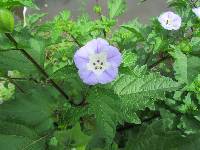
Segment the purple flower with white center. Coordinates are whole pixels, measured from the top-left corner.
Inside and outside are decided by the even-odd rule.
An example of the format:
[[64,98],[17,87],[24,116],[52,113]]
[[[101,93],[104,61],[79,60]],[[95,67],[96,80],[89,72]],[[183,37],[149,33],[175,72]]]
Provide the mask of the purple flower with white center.
[[75,64],[79,71],[78,72],[80,77],[83,81],[85,83],[89,85],[94,85],[100,83],[100,84],[104,84],[108,83],[112,81],[117,77],[118,73],[118,67],[120,66],[122,58],[121,59],[121,54],[117,48],[109,45],[109,43],[105,40],[100,38],[89,41],[85,46],[84,46],[75,52],[74,59]]
[[166,29],[167,30],[178,30],[181,26],[181,24],[182,20],[180,16],[170,11],[169,11],[167,12],[166,12],[160,15],[158,19],[159,22],[161,23],[162,27]]
[[192,10],[199,19],[200,17],[200,7],[196,8],[193,8]]

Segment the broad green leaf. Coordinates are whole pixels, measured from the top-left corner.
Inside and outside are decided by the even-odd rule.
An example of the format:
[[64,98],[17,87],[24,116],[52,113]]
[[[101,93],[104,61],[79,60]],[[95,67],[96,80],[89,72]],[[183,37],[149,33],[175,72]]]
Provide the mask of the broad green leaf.
[[114,90],[117,94],[122,96],[125,95],[142,95],[147,96],[154,95],[158,95],[163,92],[175,90],[179,86],[177,82],[174,81],[169,78],[155,74],[148,74],[150,75],[145,75],[141,77],[136,77],[133,75],[123,75],[117,79],[115,83],[113,85]]
[[[53,128],[53,119],[51,118],[57,99],[56,100],[55,94],[56,94],[54,89],[46,89],[42,88],[37,90],[32,90],[30,93],[25,95],[20,93],[17,93],[15,99],[6,103],[3,103],[0,107],[0,120],[10,121],[22,124],[28,127],[33,127],[34,125],[34,130],[38,132],[38,133],[42,133],[48,131],[48,130]],[[39,92],[42,91],[44,92]]]
[[[187,149],[197,150],[199,149],[200,141],[199,134],[194,135],[186,137],[182,136],[180,132],[178,131],[173,131],[175,130],[170,131],[169,129],[165,129],[162,123],[162,121],[156,121],[152,123],[152,124],[141,127],[138,134],[131,137],[130,135],[129,140],[125,149],[128,150],[146,150],[150,148],[154,150],[189,150]],[[132,135],[135,134],[134,132]]]
[[137,55],[131,52],[129,52],[125,51],[122,56],[123,58],[123,66],[126,67],[130,67],[134,65],[136,63],[137,59]]
[[10,10],[4,9],[0,9],[0,33],[11,32],[14,30],[14,17],[12,13],[13,12],[8,11]]
[[[68,130],[58,131],[55,132],[53,137],[54,143],[52,143],[53,141],[51,140],[50,146],[50,150],[62,150],[72,148],[70,149],[77,147],[75,148],[80,147],[78,148],[83,147],[83,148],[87,145],[90,139],[90,136],[87,135],[82,132],[81,129],[80,125],[77,123],[73,128]],[[84,150],[86,149],[82,149]]]
[[0,68],[4,70],[6,72],[10,70],[17,70],[21,72],[26,74],[30,74],[36,72],[37,72],[37,70],[33,65],[20,51],[16,50],[5,51],[1,50],[3,51],[0,50]]
[[49,89],[41,88],[37,90],[32,90],[29,94],[25,94],[17,93],[16,98],[12,101],[3,103],[0,107],[0,146],[2,149],[17,150],[28,149],[39,150],[43,150],[45,146],[45,141],[47,140],[50,133],[53,128],[54,128],[52,115],[57,99],[56,100],[57,95],[53,89]]
[[184,83],[186,83],[191,84],[193,81],[197,76],[200,72],[200,66],[199,61],[200,63],[200,58],[195,56],[188,56],[184,54],[180,51],[176,51],[170,54],[175,58],[174,69],[176,73],[176,78],[179,82]]
[[99,90],[95,90],[91,92],[88,98],[88,101],[90,104],[91,113],[92,111],[94,114],[96,119],[96,123],[98,131],[97,130],[98,134],[104,138],[105,138],[107,144],[111,144],[113,139],[115,135],[117,123],[121,121],[121,115],[119,111],[120,110],[119,101],[118,97],[112,93],[107,91],[107,92]]
[[[14,47],[10,41],[4,36],[2,35],[1,41],[7,43],[5,46],[5,49],[3,46],[1,50],[1,46],[0,48],[0,68],[4,70],[5,71],[13,70],[17,70],[24,74],[29,75],[38,74],[38,71],[34,64],[26,57],[24,55],[20,50],[12,50],[13,46]],[[42,67],[44,66],[45,54],[45,48],[46,44],[44,40],[38,37],[34,37],[31,35],[30,34],[28,30],[24,30],[20,33],[16,33],[13,35],[16,40],[19,44],[19,48],[24,48],[25,51]]]

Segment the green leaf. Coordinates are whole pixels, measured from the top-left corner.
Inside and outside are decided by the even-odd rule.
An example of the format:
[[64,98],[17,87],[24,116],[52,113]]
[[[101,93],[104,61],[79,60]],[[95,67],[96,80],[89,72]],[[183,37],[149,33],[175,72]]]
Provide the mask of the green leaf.
[[[0,107],[0,123],[1,121],[0,130],[0,147],[3,149],[15,150],[28,149],[34,149],[40,150],[44,149],[45,145],[45,141],[47,140],[48,135],[53,128],[53,118],[51,117],[55,106],[56,100],[57,95],[52,89],[38,88],[38,90],[32,90],[29,94],[25,94],[17,93],[16,98],[12,101],[3,103]],[[42,93],[39,91],[43,91]]]
[[144,30],[142,24],[139,23],[137,19],[133,21],[128,23],[128,24],[121,25],[121,27],[125,28],[125,29],[130,31],[139,38],[144,39],[143,34],[144,34]]
[[16,50],[6,51],[0,50],[0,68],[6,72],[10,70],[17,70],[23,73],[27,74],[31,74],[37,72],[37,70],[29,60],[27,60],[27,59],[20,51]]
[[119,99],[116,95],[111,92],[102,90],[93,90],[90,94],[88,98],[88,101],[90,104],[91,113],[92,111],[94,114],[96,119],[96,123],[98,131],[97,131],[100,136],[101,137],[105,138],[107,144],[111,144],[113,139],[115,135],[117,123],[121,121],[121,116],[119,110],[120,110]]
[[119,16],[124,13],[125,9],[126,9],[126,5],[124,0],[109,0],[108,2],[109,14],[110,18],[113,18]]
[[133,75],[123,75],[119,77],[113,85],[114,90],[117,94],[122,96],[125,95],[143,95],[147,96],[154,95],[159,95],[164,92],[169,91],[175,90],[175,89],[180,86],[176,82],[169,78],[156,74],[150,73],[152,74],[141,76],[143,77],[136,77]]
[[10,10],[4,9],[0,9],[0,33],[11,32],[14,30],[14,17],[12,13],[13,12],[8,11]]
[[179,82],[184,83],[186,83],[191,84],[200,72],[200,66],[199,61],[200,63],[200,58],[195,56],[188,56],[184,54],[180,51],[176,51],[170,54],[175,58],[175,62],[173,66],[176,73],[176,78]]
[[200,37],[193,37],[191,40],[192,51],[195,52],[199,52],[200,48],[199,50],[200,38]]
[[34,130],[27,127],[23,125],[12,122],[9,122],[1,121],[0,128],[0,145],[1,149],[17,150],[24,149],[35,149],[39,150],[44,148],[45,144],[45,141],[44,143],[46,137],[44,136],[43,138],[39,137],[39,136]]
[[141,127],[138,134],[134,135],[136,133],[132,133],[133,136],[130,136],[129,140],[125,149],[128,150],[146,150],[150,148],[154,150],[186,150],[190,149],[193,150],[197,150],[199,149],[200,141],[199,134],[194,135],[186,137],[182,136],[180,132],[171,130],[164,128],[162,121],[156,121],[152,123],[152,124]]
[[37,7],[33,2],[32,0],[2,0],[0,3],[0,7],[5,8],[12,9],[10,8],[24,6],[35,8],[37,8]]
[[[28,150],[26,149],[33,150],[43,150],[45,148],[45,144],[44,140],[40,140],[40,138],[33,140],[33,139],[21,136],[13,135],[15,134],[11,135],[6,135],[0,134],[0,146],[2,150]],[[37,141],[38,140],[40,141]]]
[[130,67],[134,65],[136,63],[137,59],[137,55],[131,52],[124,51],[122,56],[123,58],[123,66],[126,67]]
[[[29,75],[38,74],[38,70],[37,69],[30,60],[26,58],[20,50],[13,50],[10,48],[14,46],[10,45],[7,45],[7,44],[1,49],[0,47],[0,68],[4,70],[5,71],[13,70],[17,70],[24,74]],[[45,48],[46,44],[45,40],[36,36],[34,37],[30,34],[28,30],[24,29],[21,33],[15,33],[15,35],[14,37],[19,44],[20,49],[21,48],[24,48],[26,52],[34,58],[37,63],[41,65],[42,68],[44,66],[45,56]],[[4,36],[0,36],[1,42],[10,43],[10,41]]]
[[77,123],[72,129],[60,131],[56,131],[54,134],[53,140],[50,141],[54,142],[52,141],[56,142],[52,144],[51,143],[50,150],[62,150],[70,148],[85,147],[88,143],[90,139],[90,136],[87,135],[82,132],[79,123]]

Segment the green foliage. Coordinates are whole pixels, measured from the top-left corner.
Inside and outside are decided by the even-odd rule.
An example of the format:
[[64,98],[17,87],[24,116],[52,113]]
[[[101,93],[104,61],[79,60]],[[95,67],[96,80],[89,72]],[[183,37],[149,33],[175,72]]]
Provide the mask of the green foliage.
[[[165,77],[162,77],[157,74],[142,75],[138,77],[138,76],[133,73],[133,75],[122,75],[113,85],[114,90],[117,94],[122,96],[125,95],[134,95],[138,96],[138,95],[142,96],[143,93],[148,96],[152,95],[159,98],[161,94],[162,96],[164,91],[171,91],[178,87],[178,84],[170,79]],[[137,71],[136,69],[135,71]]]
[[178,149],[185,150],[189,149],[196,150],[198,149],[197,145],[199,145],[199,135],[185,137],[181,136],[181,133],[177,131],[172,131],[168,129],[164,128],[162,121],[155,121],[155,122],[148,126],[144,126],[140,129],[143,131],[138,133],[133,133],[129,136],[131,137],[127,144],[126,150],[146,150],[150,147],[154,150],[164,150],[175,149],[180,150]]
[[101,137],[105,137],[108,144],[111,144],[113,139],[115,135],[117,123],[121,121],[121,116],[119,111],[120,107],[119,102],[119,98],[115,95],[114,94],[107,91],[95,90],[94,88],[94,92],[91,92],[91,94],[88,99],[89,102],[91,106],[91,112],[94,113],[96,120],[97,134]]
[[[57,94],[51,89],[38,88],[37,90],[33,90],[28,94],[24,94],[18,93],[13,101],[8,103],[4,103],[1,105],[0,114],[1,125],[0,126],[1,131],[0,132],[0,142],[1,148],[6,149],[14,149],[12,150],[21,149],[43,149],[45,146],[45,141],[48,139],[50,132],[53,128],[53,121],[52,117],[53,111],[57,100]],[[10,141],[8,145],[6,140]],[[38,92],[42,89],[42,93]],[[49,93],[53,93],[50,96]]]
[[7,32],[12,32],[14,29],[14,17],[12,13],[13,12],[8,11],[10,10],[4,9],[0,9],[0,32],[4,33]]
[[188,84],[192,83],[199,73],[200,71],[200,66],[198,62],[200,61],[200,58],[195,56],[188,56],[184,54],[180,51],[176,50],[178,51],[173,52],[172,54],[175,59],[174,68],[174,69],[176,73],[176,79],[181,82],[184,83],[188,83]]
[[126,5],[124,0],[109,0],[108,2],[109,14],[110,18],[113,18],[119,16],[123,13],[124,13],[125,9],[126,9]]
[[[100,17],[94,20],[89,14],[84,14],[76,18],[71,19],[71,13],[67,10],[61,12],[51,20],[45,21],[44,16],[49,15],[43,13],[31,14],[27,16],[27,26],[23,27],[23,20],[16,20],[15,24],[10,12],[3,16],[0,12],[0,44],[0,150],[42,150],[46,149],[53,150],[141,150],[182,150],[187,149],[196,150],[200,145],[199,141],[200,125],[200,51],[199,46],[200,42],[199,19],[192,11],[193,6],[200,6],[200,2],[183,0],[168,0],[169,7],[182,17],[182,27],[176,31],[168,31],[163,28],[155,17],[146,26],[135,19],[121,25],[117,23],[117,18],[125,12],[126,6],[126,0],[108,0],[108,16],[104,15],[104,10],[98,1],[92,9]],[[122,63],[119,68],[117,78],[109,84],[89,86],[83,83],[75,66],[73,58],[75,52],[89,41],[99,37],[104,38],[112,45],[118,48],[122,55]],[[36,7],[32,0],[2,0],[0,4],[1,10],[5,9],[12,10],[17,7]],[[3,33],[14,31],[6,34]]]
[[14,7],[24,6],[37,8],[37,7],[33,1],[31,0],[2,0],[0,3],[0,7],[6,8],[10,9]]

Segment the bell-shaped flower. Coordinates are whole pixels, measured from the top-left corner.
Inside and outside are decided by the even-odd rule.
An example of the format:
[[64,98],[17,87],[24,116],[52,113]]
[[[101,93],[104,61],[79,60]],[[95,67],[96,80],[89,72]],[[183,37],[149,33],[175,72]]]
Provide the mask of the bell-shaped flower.
[[180,16],[170,11],[166,12],[160,15],[158,19],[158,20],[164,29],[165,28],[167,30],[178,30],[181,26],[181,24],[182,20]]
[[74,56],[74,61],[77,68],[78,68],[78,72],[80,77],[83,81],[85,83],[89,85],[94,85],[100,83],[100,84],[104,84],[108,83],[112,81],[117,77],[118,73],[118,67],[120,66],[121,62],[122,59],[121,54],[117,48],[110,45],[109,44],[106,40],[99,38],[88,42],[87,44],[78,50],[76,52]]

